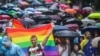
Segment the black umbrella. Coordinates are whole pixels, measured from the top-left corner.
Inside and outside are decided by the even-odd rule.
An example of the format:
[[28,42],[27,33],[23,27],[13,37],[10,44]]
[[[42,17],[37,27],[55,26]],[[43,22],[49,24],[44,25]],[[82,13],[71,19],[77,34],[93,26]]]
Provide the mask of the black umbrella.
[[59,37],[79,37],[80,36],[77,32],[65,30],[63,31],[58,31],[54,33],[54,36]]
[[42,20],[51,20],[51,18],[49,16],[45,15],[42,15],[35,17],[35,19]]
[[68,19],[70,20],[66,20],[65,24],[78,24],[80,26],[83,24],[82,21],[75,19]]
[[37,0],[34,0],[31,5],[34,6],[39,6],[43,4]]
[[39,24],[43,24],[51,22],[51,18],[49,16],[45,15],[39,15],[41,16],[34,17],[34,20]]
[[89,31],[91,34],[92,35],[94,36],[94,32],[97,31],[99,31],[100,29],[95,26],[89,26],[82,28],[81,32],[84,33],[87,31]]
[[8,22],[6,21],[0,21],[0,24],[4,24]]
[[57,25],[56,24],[53,30],[56,31],[68,30],[69,29],[65,26]]
[[53,11],[46,11],[41,14],[49,15],[53,15],[58,14],[53,12]]

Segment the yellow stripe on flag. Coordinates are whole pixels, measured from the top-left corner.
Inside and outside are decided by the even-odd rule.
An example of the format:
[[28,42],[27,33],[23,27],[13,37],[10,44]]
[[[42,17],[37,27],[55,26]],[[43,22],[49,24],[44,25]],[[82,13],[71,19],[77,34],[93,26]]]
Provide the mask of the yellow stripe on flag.
[[[30,41],[30,37],[32,36],[20,36],[22,37],[18,37],[12,38],[12,42],[15,43],[16,43],[29,42]],[[39,41],[43,41],[45,36],[43,35],[37,35],[38,42]],[[53,36],[51,35],[48,40],[53,40]]]

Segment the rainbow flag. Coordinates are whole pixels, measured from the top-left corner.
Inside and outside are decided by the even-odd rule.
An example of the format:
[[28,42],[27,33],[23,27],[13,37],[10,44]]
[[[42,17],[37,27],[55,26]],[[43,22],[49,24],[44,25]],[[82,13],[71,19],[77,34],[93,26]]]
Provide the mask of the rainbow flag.
[[[20,29],[16,28],[7,28],[6,31],[8,35],[8,36],[12,38],[12,42],[18,45],[26,52],[28,51],[27,48],[32,45],[31,44],[30,38],[32,35],[36,35],[38,38],[38,44],[42,41],[43,41],[44,38],[52,28],[51,24],[47,24],[42,26],[41,26],[29,29],[24,29],[18,28]],[[58,55],[55,45],[53,37],[53,35],[51,34],[44,48],[44,55],[47,56],[58,56]]]

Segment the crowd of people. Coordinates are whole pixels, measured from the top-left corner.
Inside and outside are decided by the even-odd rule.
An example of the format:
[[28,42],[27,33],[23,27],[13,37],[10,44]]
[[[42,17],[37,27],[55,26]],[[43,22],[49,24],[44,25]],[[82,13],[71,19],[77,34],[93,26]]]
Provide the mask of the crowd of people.
[[[41,4],[34,6],[26,4],[28,5],[25,5],[25,4],[21,6],[21,4],[17,6],[8,6],[7,4],[1,5],[0,11],[3,9],[7,11],[5,12],[0,12],[0,15],[5,15],[5,14],[10,16],[10,19],[4,20],[4,21],[0,19],[0,56],[40,56],[44,56],[43,51],[42,51],[47,41],[49,36],[51,33],[52,31],[54,34],[54,38],[55,46],[57,49],[59,56],[100,56],[100,28],[93,29],[91,30],[89,29],[83,32],[82,29],[86,27],[93,26],[95,27],[96,23],[99,23],[100,21],[100,19],[92,20],[88,18],[89,15],[93,12],[94,12],[93,8],[90,6],[81,7],[81,5],[76,3],[76,4],[71,5],[69,4],[64,4],[64,2],[62,7],[61,4],[63,3],[56,2],[48,4],[43,5],[39,5]],[[12,27],[12,19],[16,19],[20,21],[26,29],[37,27],[36,25],[47,24],[53,22],[55,27],[56,25],[63,26],[67,26],[65,25],[71,24],[75,24],[75,27],[72,27],[74,26],[68,28],[68,25],[65,29],[57,30],[52,30],[40,44],[37,44],[37,36],[31,36],[30,39],[32,46],[29,46],[27,51],[28,51],[27,55],[24,52],[20,47],[12,42],[12,39],[7,36],[5,28],[6,29],[8,27]],[[55,36],[55,32],[60,31],[66,31],[67,30],[76,32],[80,35],[78,37],[76,36],[71,37],[69,36],[59,37],[61,36]],[[11,13],[13,14],[5,13],[10,10],[13,10],[16,11]],[[86,22],[83,21],[81,20],[86,20]],[[88,20],[90,20],[89,23],[88,22],[87,24]],[[97,44],[96,45],[96,46],[93,45]],[[70,10],[67,10],[68,9]],[[92,22],[94,23],[91,23]],[[96,42],[98,43],[95,43]]]

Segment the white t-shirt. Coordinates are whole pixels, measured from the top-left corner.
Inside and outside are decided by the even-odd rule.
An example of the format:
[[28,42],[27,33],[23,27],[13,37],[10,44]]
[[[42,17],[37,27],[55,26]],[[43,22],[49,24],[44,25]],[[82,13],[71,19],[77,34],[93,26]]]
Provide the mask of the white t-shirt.
[[[66,49],[63,53],[62,56],[68,56],[68,48],[69,48],[67,44],[66,45]],[[63,49],[60,45],[58,45],[58,49],[59,53],[61,53]]]
[[40,45],[38,45],[35,47],[34,48],[30,47],[29,50],[30,56],[43,56],[43,50],[42,52],[43,48],[43,47],[40,43]]

